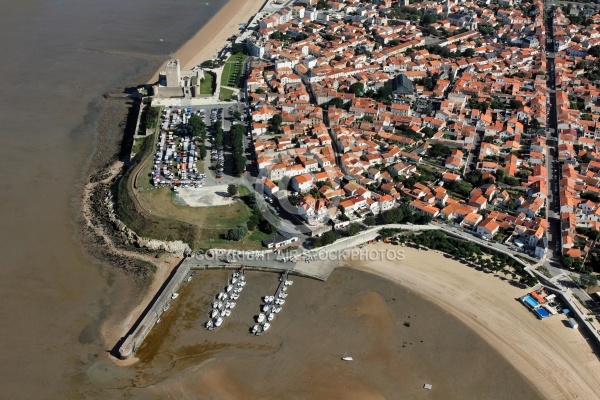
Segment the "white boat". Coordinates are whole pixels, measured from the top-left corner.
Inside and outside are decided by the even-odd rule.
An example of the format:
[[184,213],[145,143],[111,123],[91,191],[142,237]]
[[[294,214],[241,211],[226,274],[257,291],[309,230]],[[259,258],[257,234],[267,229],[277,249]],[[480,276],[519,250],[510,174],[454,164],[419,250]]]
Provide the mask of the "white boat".
[[206,328],[210,330],[211,329],[212,329],[214,325],[213,326],[213,322],[212,320],[208,320],[206,323]]
[[231,315],[231,310],[224,310],[224,316],[226,316],[226,317]]
[[231,309],[235,307],[236,303],[234,302],[230,302],[229,304],[229,308]]
[[234,293],[233,295],[232,293],[231,299],[236,300],[239,298],[239,294],[238,293]]
[[167,311],[169,309],[170,305],[170,303],[166,303],[164,306],[164,311]]
[[280,294],[279,292],[279,297],[283,299],[287,297],[287,293],[281,292]]
[[274,313],[269,313],[268,317],[267,315],[267,320],[270,321],[272,321],[274,319],[275,315]]
[[223,318],[219,317],[215,320],[214,325],[217,327],[221,325],[223,321]]
[[262,323],[265,319],[265,314],[261,313],[260,313],[257,318],[257,322]]
[[272,311],[275,313],[279,313],[282,309],[283,308],[279,305],[276,305],[274,306]]
[[242,279],[239,283],[240,286],[245,286],[246,284],[247,283],[243,280]]
[[221,300],[223,297],[223,293],[220,292],[217,296],[217,299]]
[[227,292],[229,292],[233,289],[233,285],[228,285],[226,289]]
[[220,312],[220,316],[224,317],[225,315],[226,317],[226,311],[228,310],[223,310]]
[[257,333],[259,329],[259,325],[254,325],[252,329],[252,333],[255,334]]
[[218,303],[218,308],[222,308],[223,307],[223,303],[224,302],[220,301]]
[[216,301],[212,303],[212,307],[214,308],[218,308],[218,302]]
[[342,360],[347,361],[353,361],[353,358],[346,353],[348,352],[345,352],[343,358],[342,356]]
[[235,277],[234,276],[231,280],[231,284],[235,284],[237,282],[237,278]]
[[285,302],[286,301],[282,299],[278,299],[274,302],[279,305],[283,305]]
[[239,273],[237,272],[235,272],[231,275],[235,278],[237,278],[239,275]]
[[159,318],[158,318],[155,323],[155,325],[158,325],[160,323],[161,319]]
[[293,283],[293,281],[291,280],[286,280],[284,284],[286,286],[292,285]]
[[218,316],[219,312],[217,309],[213,309],[210,315],[211,315],[211,318],[214,318]]
[[270,324],[271,323],[265,322],[263,326],[263,331],[267,331],[269,329],[270,325]]
[[287,291],[287,286],[284,286],[282,289],[282,291],[285,291],[283,292]]
[[179,295],[179,293],[175,293],[177,292],[173,293],[172,292],[171,299],[176,299]]
[[193,276],[189,276],[186,281],[188,282],[191,281],[192,277]]

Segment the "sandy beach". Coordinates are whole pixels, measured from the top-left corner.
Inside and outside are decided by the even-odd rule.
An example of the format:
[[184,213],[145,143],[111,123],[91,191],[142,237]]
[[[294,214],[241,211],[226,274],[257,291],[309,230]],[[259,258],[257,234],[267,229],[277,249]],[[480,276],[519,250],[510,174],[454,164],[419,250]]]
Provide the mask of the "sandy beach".
[[[121,386],[132,387],[131,398],[150,399],[165,397],[199,399],[279,398],[322,399],[338,398],[363,400],[404,398],[417,399],[543,399],[542,394],[494,349],[474,332],[450,314],[403,287],[373,274],[346,268],[338,268],[326,282],[295,277],[283,310],[276,318],[269,332],[259,337],[250,334],[249,329],[260,308],[261,297],[276,289],[278,275],[270,273],[247,271],[247,285],[231,315],[220,329],[210,332],[203,328],[211,301],[227,280],[228,270],[199,271],[193,280],[180,288],[180,294],[137,352],[139,363],[125,368],[101,364],[89,373],[95,385],[116,385],[115,376]],[[354,357],[354,363],[340,361],[346,350]],[[435,386],[431,393],[421,387],[428,381]]]
[[[519,289],[491,274],[486,274],[447,258],[442,254],[434,251],[422,252],[405,246],[406,259],[402,262],[354,262],[350,265],[357,269],[376,274],[401,284],[441,307],[471,328],[502,354],[549,399],[600,399],[600,363],[580,332],[567,328],[563,322],[566,317],[558,316],[540,321],[515,299],[527,291]],[[376,244],[372,248],[381,249],[388,245]]]
[[[206,60],[214,58],[216,54],[226,43],[228,38],[232,36],[240,33],[239,26],[243,23],[247,23],[253,15],[257,13],[266,1],[263,0],[230,0],[227,4],[220,9],[218,13],[191,38],[182,46],[176,52],[174,57],[180,60],[182,70],[188,70]],[[155,82],[158,77],[158,72],[164,69],[164,63],[154,76],[152,82]]]

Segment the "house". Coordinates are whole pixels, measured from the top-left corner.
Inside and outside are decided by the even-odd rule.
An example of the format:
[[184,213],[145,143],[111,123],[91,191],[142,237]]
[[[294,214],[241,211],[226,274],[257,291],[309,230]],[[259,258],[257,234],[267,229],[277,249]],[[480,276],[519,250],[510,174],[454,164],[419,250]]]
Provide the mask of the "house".
[[520,213],[524,213],[527,217],[531,218],[535,218],[535,217],[540,211],[544,206],[544,199],[539,197],[535,197],[525,201],[518,207],[517,212]]
[[431,205],[430,204],[420,200],[413,200],[413,201],[409,203],[409,208],[414,211],[418,212],[422,214],[430,216],[434,218],[439,214],[439,210],[435,207]]
[[461,150],[457,149],[453,149],[449,156],[447,158],[445,162],[445,167],[449,169],[457,170],[460,169],[463,163],[462,156],[463,158],[463,153]]
[[272,198],[275,193],[279,191],[279,188],[275,183],[268,179],[265,179],[263,183],[263,190],[264,194],[270,198]]
[[293,190],[299,193],[303,193],[307,192],[312,188],[313,184],[313,175],[306,173],[304,174],[298,175],[291,178],[290,183]]
[[482,221],[480,222],[476,229],[477,233],[488,238],[492,238],[498,231],[500,227],[498,223],[493,218],[487,217]]

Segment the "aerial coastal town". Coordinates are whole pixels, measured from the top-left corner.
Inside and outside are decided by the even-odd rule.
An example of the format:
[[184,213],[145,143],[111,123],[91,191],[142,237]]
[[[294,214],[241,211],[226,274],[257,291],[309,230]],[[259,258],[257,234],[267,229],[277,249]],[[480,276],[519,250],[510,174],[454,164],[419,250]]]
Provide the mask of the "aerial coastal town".
[[[599,94],[600,15],[594,8],[569,5],[562,8],[536,2],[390,2],[298,2],[263,18],[245,44],[251,57],[247,80],[256,167],[265,175],[264,188],[267,197],[288,197],[308,226],[317,233],[330,218],[336,230],[355,221],[369,223],[369,216],[379,215],[383,222],[403,222],[407,215],[419,222],[449,221],[476,236],[506,244],[510,248],[538,258],[554,257],[571,267],[596,262],[594,245],[600,226],[600,157],[596,147],[600,136]],[[406,207],[421,217],[390,211],[397,207]]]
[[148,154],[132,169],[133,195],[147,213],[177,222],[177,229],[161,220],[150,227],[171,238],[173,230],[187,247],[184,258],[130,334],[115,346],[120,358],[129,359],[179,294],[179,286],[191,280],[197,269],[224,268],[237,269],[213,301],[204,326],[210,331],[218,329],[232,312],[243,286],[245,268],[281,273],[276,294],[266,296],[250,332],[258,336],[267,331],[287,296],[288,273],[326,280],[337,264],[324,262],[321,254],[391,245],[434,250],[474,268],[494,275],[523,291],[515,299],[541,321],[562,314],[564,326],[580,332],[594,350],[600,342],[600,295],[597,276],[600,257],[600,16],[596,3],[522,2],[507,0],[475,2],[460,1],[336,2],[321,0],[268,1],[213,57],[185,70],[179,60],[170,60],[152,88],[145,87],[143,122],[131,153]]
[[218,55],[224,61],[208,60],[190,71],[180,71],[179,61],[169,62],[163,81],[154,87],[155,98],[197,98],[209,93],[225,101],[239,100],[226,108],[230,117],[236,111],[240,122],[228,122],[222,108],[211,108],[210,121],[202,108],[163,109],[161,143],[156,155],[171,167],[173,146],[164,153],[165,137],[172,138],[172,129],[196,114],[219,138],[211,143],[185,142],[194,162],[174,164],[183,171],[155,172],[154,185],[177,176],[205,178],[193,164],[211,146],[211,161],[218,160],[217,179],[224,176],[223,118],[226,130],[245,122],[248,136],[243,138],[246,159],[236,158],[237,167],[233,177],[252,172],[261,185],[252,184],[286,218],[321,245],[335,241],[344,230],[393,223],[435,224],[462,232],[468,238],[495,244],[514,255],[583,272],[599,262],[595,244],[600,230],[600,158],[597,148],[600,135],[598,82],[600,78],[600,15],[593,4],[565,5],[508,1],[490,2],[334,2],[302,0],[264,7]]

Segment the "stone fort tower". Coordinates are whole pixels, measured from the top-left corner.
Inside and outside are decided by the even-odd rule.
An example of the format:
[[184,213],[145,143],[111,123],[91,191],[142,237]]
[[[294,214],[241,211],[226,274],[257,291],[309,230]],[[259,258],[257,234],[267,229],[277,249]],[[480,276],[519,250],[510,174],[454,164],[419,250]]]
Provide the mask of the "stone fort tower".
[[179,87],[180,85],[181,74],[180,67],[180,63],[178,59],[170,61],[166,64],[165,78],[166,76],[166,87]]

